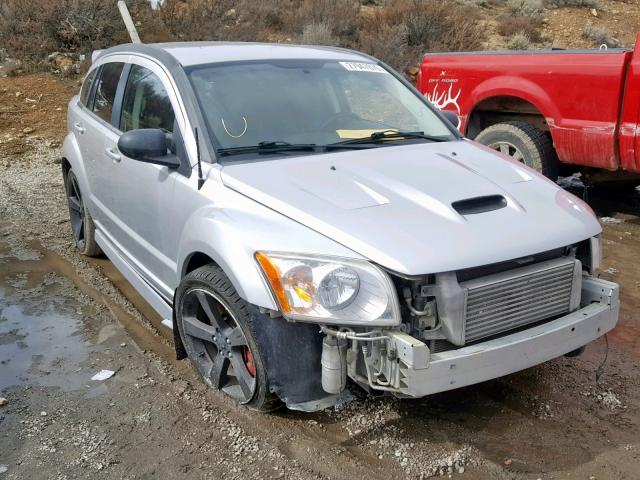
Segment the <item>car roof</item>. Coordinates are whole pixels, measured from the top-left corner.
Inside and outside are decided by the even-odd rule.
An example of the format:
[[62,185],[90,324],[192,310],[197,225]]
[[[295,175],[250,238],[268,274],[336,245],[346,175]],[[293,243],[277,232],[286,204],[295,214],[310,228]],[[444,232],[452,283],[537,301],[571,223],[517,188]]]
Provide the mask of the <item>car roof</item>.
[[373,61],[372,57],[350,50],[334,47],[265,43],[231,42],[173,42],[169,43],[141,44],[129,44],[116,46],[102,52],[100,56],[112,53],[139,53],[153,56],[161,60],[167,53],[184,67],[203,64],[237,61],[248,61],[268,59],[272,60],[283,59],[317,59],[349,61]]

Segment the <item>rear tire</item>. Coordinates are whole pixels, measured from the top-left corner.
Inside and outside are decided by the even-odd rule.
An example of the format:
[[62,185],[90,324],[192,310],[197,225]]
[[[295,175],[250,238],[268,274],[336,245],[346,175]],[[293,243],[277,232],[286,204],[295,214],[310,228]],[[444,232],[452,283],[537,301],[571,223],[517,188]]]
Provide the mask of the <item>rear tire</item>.
[[253,325],[254,318],[249,311],[249,305],[240,297],[227,277],[219,267],[212,265],[206,265],[187,274],[178,287],[174,307],[179,334],[188,356],[196,370],[207,384],[221,391],[239,403],[259,411],[266,412],[276,410],[280,405],[280,401],[269,390],[268,379],[262,356],[257,345]]
[[536,127],[525,122],[511,121],[492,125],[482,131],[476,136],[475,141],[486,145],[523,163],[541,173],[555,182],[558,177],[558,160],[550,136]]
[[80,189],[78,180],[71,168],[65,176],[65,189],[68,203],[71,227],[76,247],[80,253],[86,256],[93,257],[100,255],[101,251],[95,240],[95,225],[83,199],[83,195]]

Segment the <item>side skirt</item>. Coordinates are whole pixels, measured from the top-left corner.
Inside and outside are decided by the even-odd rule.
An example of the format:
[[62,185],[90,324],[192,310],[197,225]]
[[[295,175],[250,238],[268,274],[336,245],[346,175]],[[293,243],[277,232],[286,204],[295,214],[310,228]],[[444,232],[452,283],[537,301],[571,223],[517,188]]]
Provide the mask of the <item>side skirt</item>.
[[[109,259],[122,274],[163,319],[172,319],[173,316],[172,307],[131,267],[117,251],[102,232],[96,229],[95,235],[95,239],[99,246]],[[162,324],[170,328],[172,327],[171,320],[168,325],[163,320]]]

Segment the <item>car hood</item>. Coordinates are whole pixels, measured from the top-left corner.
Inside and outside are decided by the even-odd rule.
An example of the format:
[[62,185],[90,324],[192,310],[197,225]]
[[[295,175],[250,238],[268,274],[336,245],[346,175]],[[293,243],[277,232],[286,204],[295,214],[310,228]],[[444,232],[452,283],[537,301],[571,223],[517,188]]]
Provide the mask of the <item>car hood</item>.
[[[472,141],[463,140],[446,143],[424,143],[337,152],[227,165],[222,169],[222,180],[226,186],[336,241],[370,260],[398,273],[416,275],[462,269],[514,259],[571,244],[598,234],[601,228],[589,207],[583,202],[532,170]],[[488,196],[503,197],[502,208],[495,209],[474,200]],[[469,199],[471,206],[480,206],[481,213],[465,213],[455,202]],[[307,252],[304,245],[300,245],[299,252]]]

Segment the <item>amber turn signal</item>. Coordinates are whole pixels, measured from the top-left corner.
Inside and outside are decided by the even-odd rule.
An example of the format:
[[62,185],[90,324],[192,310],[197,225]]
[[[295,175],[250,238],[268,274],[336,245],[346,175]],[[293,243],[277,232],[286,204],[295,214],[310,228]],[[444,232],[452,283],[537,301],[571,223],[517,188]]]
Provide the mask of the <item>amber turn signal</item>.
[[290,313],[292,309],[287,298],[285,291],[281,282],[281,273],[268,256],[261,252],[256,252],[255,257],[265,274],[280,306],[282,313]]

